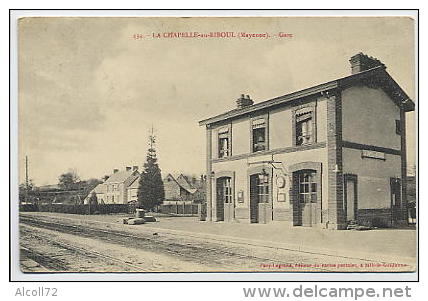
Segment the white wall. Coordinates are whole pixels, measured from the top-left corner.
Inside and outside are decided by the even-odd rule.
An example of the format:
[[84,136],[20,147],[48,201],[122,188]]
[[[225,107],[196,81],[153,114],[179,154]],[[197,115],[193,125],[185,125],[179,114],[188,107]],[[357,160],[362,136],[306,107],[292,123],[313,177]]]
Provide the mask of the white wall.
[[401,145],[400,136],[396,134],[395,120],[400,120],[400,110],[384,91],[380,89],[374,89],[363,86],[355,86],[344,90],[342,94],[343,126],[343,140],[353,142],[395,149],[400,151]]
[[269,145],[270,149],[283,148],[292,146],[292,112],[290,108],[280,108],[270,112],[269,120],[269,124],[270,138]]
[[401,178],[401,156],[385,154],[386,161],[381,160],[361,157],[361,150],[343,148],[343,172],[346,173],[356,174],[358,177],[358,209],[373,209],[390,208],[391,199],[390,194],[390,178],[392,177]]
[[249,134],[250,130],[250,123],[249,118],[245,118],[247,119],[242,119],[236,120],[232,122],[232,155],[236,155],[245,154],[250,152],[250,138]]

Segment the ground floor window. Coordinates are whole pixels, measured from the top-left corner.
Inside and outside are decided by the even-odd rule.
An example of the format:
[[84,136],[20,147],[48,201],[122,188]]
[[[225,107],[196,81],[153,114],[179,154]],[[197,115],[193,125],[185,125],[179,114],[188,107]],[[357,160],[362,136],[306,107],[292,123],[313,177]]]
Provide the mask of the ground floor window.
[[300,203],[313,203],[317,202],[317,193],[316,172],[313,170],[303,170],[298,173],[298,191],[299,199]]
[[269,180],[268,175],[263,174],[259,174],[257,177],[257,189],[258,199],[259,203],[265,203],[269,202]]
[[219,178],[217,184],[217,192],[218,198],[223,200],[224,203],[232,203],[232,193],[231,178],[229,177],[225,177],[223,178]]

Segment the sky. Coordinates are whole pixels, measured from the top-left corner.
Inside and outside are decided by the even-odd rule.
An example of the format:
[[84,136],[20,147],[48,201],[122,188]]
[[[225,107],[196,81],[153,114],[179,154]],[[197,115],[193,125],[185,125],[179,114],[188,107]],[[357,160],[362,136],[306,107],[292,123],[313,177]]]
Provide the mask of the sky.
[[[162,172],[202,174],[205,168],[205,128],[198,126],[198,121],[234,108],[239,94],[249,94],[256,103],[351,74],[348,59],[359,51],[378,58],[386,65],[389,73],[415,102],[415,64],[413,19],[401,17],[341,17],[319,18],[312,17],[210,18],[71,18],[39,17],[20,19],[18,43],[19,57],[19,145],[20,183],[25,179],[25,155],[29,161],[29,177],[37,185],[56,184],[60,174],[73,169],[83,179],[98,178],[111,173],[114,168],[123,169],[127,166],[143,165],[146,157],[149,131],[153,124],[157,138],[157,154]],[[151,38],[154,32],[204,32],[269,33],[270,39],[250,38]],[[408,155],[409,167],[415,163],[415,114],[410,112],[407,116]],[[278,38],[279,32],[292,34],[292,38]],[[134,39],[134,34],[148,35],[141,39]]]

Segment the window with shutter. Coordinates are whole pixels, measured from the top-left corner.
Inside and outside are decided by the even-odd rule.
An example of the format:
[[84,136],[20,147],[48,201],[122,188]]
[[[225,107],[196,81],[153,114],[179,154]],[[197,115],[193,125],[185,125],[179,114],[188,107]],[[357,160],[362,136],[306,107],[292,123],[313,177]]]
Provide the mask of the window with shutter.
[[223,128],[218,131],[218,157],[221,158],[229,157],[231,155],[230,146],[230,131],[229,127],[225,127],[227,128]]
[[295,140],[294,142],[296,146],[307,145],[315,142],[314,115],[314,111],[312,107],[307,107],[309,108],[305,108],[298,110],[296,110],[295,115]]
[[252,151],[255,152],[267,150],[267,142],[266,123],[266,119],[264,118],[259,118],[261,119],[256,119],[252,121]]

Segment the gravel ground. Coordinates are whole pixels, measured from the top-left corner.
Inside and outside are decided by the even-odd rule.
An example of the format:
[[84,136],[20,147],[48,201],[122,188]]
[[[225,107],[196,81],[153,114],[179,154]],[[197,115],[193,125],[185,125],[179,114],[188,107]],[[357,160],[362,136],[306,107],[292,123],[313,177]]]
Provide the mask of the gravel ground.
[[[369,260],[357,256],[335,255],[326,255],[322,253],[292,250],[271,244],[257,244],[245,239],[232,239],[228,236],[210,235],[202,233],[175,231],[168,229],[175,221],[179,225],[188,224],[190,220],[179,220],[183,218],[161,219],[160,222],[136,226],[124,225],[120,223],[123,216],[76,216],[48,214],[21,214],[21,265],[23,271],[30,272],[56,271],[61,272],[182,272],[257,271],[269,272],[274,271],[333,271],[337,272],[352,271],[414,271],[414,265],[404,260],[388,261]],[[193,221],[194,227],[204,224],[210,224]],[[35,262],[40,265],[32,264],[28,262]]]

